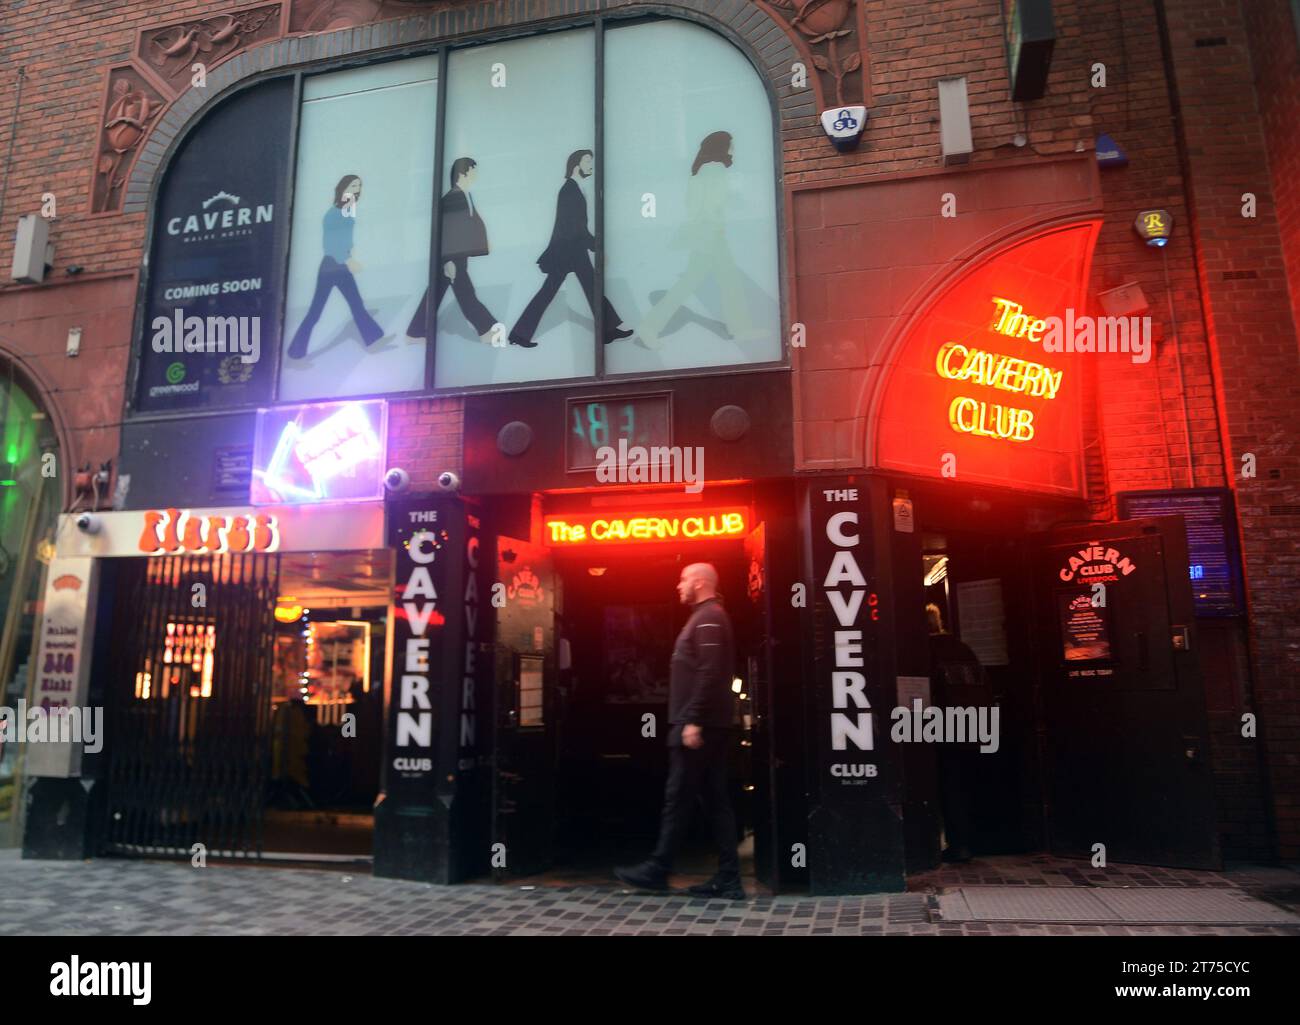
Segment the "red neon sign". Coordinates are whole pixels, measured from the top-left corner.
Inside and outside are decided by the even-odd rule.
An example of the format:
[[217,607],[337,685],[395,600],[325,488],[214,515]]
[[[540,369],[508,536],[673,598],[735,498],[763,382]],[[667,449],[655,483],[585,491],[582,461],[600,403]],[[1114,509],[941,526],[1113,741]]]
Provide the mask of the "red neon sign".
[[749,530],[746,510],[735,508],[686,511],[552,515],[544,517],[544,537],[547,543],[554,545],[633,544],[743,537]]
[[1071,357],[1044,348],[1052,319],[1085,308],[1089,263],[1100,224],[1085,221],[1047,230],[1002,249],[961,272],[913,318],[889,358],[886,380],[868,418],[876,465],[922,475],[1075,495],[1082,490],[1082,420],[1080,379]]

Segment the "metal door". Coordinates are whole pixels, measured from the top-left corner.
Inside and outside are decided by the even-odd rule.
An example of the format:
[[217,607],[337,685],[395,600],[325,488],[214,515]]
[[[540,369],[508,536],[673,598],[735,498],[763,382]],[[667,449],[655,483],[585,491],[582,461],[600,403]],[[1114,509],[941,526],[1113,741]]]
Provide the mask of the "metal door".
[[556,668],[555,647],[556,577],[548,548],[500,535],[497,541],[497,582],[505,587],[505,605],[497,609],[496,671],[497,689],[496,769],[493,790],[493,844],[504,844],[504,850],[496,849],[493,864],[494,878],[536,874],[552,865],[555,814],[555,700]]
[[1052,534],[1040,552],[1037,575],[1049,799],[1047,821],[1052,852],[1068,856],[1094,858],[1103,848],[1108,861],[1202,868],[1220,868],[1204,691],[1197,657],[1183,518],[1160,517],[1072,528]]
[[109,755],[105,847],[117,854],[191,856],[197,843],[211,856],[256,857],[261,853],[264,798],[270,754],[271,692],[279,555],[226,555],[123,560],[118,564],[113,603],[109,690],[114,724]]
[[748,633],[747,646],[739,656],[749,701],[744,705],[746,718],[744,734],[749,744],[749,771],[747,779],[752,782],[751,803],[754,833],[754,861],[756,878],[776,891],[779,875],[776,864],[775,805],[775,787],[771,763],[773,715],[773,705],[767,581],[769,577],[765,526],[760,523],[745,539],[744,546],[747,559],[747,596],[751,604],[753,628]]

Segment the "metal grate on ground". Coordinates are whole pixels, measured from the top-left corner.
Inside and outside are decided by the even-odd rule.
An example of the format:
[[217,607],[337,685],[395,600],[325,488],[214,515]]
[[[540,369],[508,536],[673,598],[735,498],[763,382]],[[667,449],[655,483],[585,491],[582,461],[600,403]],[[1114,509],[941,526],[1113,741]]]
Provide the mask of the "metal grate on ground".
[[940,915],[945,922],[998,922],[1265,925],[1300,926],[1300,916],[1257,899],[1238,889],[1078,887],[1027,888],[998,886],[964,887],[939,896]]

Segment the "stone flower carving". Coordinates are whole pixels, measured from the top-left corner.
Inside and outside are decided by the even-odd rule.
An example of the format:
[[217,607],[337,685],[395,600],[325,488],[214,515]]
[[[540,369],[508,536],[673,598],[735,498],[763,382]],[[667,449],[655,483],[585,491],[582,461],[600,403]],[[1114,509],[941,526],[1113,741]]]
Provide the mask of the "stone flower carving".
[[840,59],[837,41],[852,34],[852,29],[844,27],[852,7],[852,0],[768,0],[773,6],[796,12],[790,24],[805,37],[810,45],[826,43],[828,54],[815,53],[813,57],[814,65],[821,71],[830,75],[835,83],[835,105],[844,105],[843,82],[844,78],[861,67],[861,55],[857,50]]

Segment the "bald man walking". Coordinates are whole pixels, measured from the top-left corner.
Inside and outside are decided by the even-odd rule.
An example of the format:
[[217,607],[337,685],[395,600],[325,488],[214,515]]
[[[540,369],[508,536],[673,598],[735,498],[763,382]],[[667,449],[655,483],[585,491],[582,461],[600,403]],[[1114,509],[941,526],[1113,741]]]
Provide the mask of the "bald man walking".
[[731,687],[734,663],[734,644],[730,620],[717,593],[718,576],[712,564],[698,563],[683,568],[677,587],[679,600],[693,609],[675,644],[671,661],[668,734],[669,768],[658,843],[650,857],[639,865],[615,868],[614,875],[623,882],[638,889],[666,892],[674,858],[688,827],[696,798],[702,798],[718,851],[720,869],[710,881],[688,888],[693,895],[743,900],[745,896],[740,879],[735,819],[727,791],[727,760],[734,736],[734,697]]

